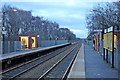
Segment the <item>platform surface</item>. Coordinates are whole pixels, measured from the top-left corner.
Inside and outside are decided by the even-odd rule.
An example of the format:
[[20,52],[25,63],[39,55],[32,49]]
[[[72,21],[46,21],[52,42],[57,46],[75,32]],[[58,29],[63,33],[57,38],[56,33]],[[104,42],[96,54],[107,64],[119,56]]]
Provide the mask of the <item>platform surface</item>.
[[100,80],[118,80],[118,70],[114,68],[111,68],[111,66],[108,62],[107,64],[106,61],[104,61],[102,56],[89,45],[87,44],[82,44],[82,47],[80,49],[80,51],[79,51],[75,60],[70,71],[70,73],[69,73],[67,78],[69,79],[67,80],[75,80],[73,79],[77,80],[75,79],[80,80],[78,79],[83,80],[97,80],[95,79]]
[[114,68],[111,67],[110,63],[105,63],[107,62],[103,60],[103,56],[99,55],[101,54],[99,53],[92,48],[94,47],[90,47],[92,46],[86,44],[85,47],[85,70],[86,78],[106,78],[107,80],[111,79],[109,80],[113,79],[112,80],[116,79],[115,80],[118,78],[118,70]]
[[85,67],[84,54],[84,45],[83,43],[77,55],[72,67],[71,68],[70,72],[68,76],[68,79],[79,78],[85,78]]

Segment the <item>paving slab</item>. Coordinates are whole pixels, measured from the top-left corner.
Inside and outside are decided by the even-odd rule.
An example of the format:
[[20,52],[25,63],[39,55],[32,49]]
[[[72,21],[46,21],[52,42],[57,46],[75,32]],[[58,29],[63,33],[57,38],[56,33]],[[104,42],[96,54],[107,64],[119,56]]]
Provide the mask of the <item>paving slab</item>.
[[92,80],[94,77],[94,79],[103,78],[102,80],[118,80],[118,72],[115,68],[111,68],[111,65],[108,63],[107,63],[104,61],[102,56],[98,53],[90,46],[86,44],[85,45],[85,77]]

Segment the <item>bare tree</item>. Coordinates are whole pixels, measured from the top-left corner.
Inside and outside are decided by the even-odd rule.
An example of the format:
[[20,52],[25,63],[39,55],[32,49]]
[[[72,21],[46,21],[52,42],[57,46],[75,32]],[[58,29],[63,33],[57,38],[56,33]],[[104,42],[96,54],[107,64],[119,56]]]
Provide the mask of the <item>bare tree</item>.
[[[73,39],[77,38],[75,36],[69,29],[65,28],[59,28],[59,24],[58,23],[43,19],[43,17],[35,16],[37,17],[33,16],[32,17],[31,11],[27,11],[13,7],[6,5],[4,5],[2,10],[4,13],[3,18],[4,16],[4,21],[3,21],[6,28],[8,35],[7,33],[6,39],[10,41],[11,40],[18,40],[18,35],[21,34],[35,35],[39,35],[39,40],[57,40],[61,39],[64,40]],[[15,10],[17,11],[14,11]]]
[[119,19],[120,21],[119,15],[120,17],[119,11],[120,13],[120,7],[119,9],[120,3],[120,2],[115,2],[117,3],[106,3],[101,5],[99,4],[98,6],[91,10],[91,14],[88,15],[86,19],[87,25],[88,30],[89,28],[90,33],[92,33],[96,31],[97,30],[101,30],[114,26],[116,30],[118,28],[119,28],[120,23]]

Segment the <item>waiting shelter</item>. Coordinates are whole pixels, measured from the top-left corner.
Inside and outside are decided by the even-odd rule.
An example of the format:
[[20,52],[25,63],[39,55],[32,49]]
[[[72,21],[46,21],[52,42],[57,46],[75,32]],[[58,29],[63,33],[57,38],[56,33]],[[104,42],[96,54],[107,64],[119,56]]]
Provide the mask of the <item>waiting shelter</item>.
[[21,34],[20,36],[19,34],[19,39],[21,43],[21,47],[22,49],[26,49],[37,48],[37,36],[35,35],[25,35]]

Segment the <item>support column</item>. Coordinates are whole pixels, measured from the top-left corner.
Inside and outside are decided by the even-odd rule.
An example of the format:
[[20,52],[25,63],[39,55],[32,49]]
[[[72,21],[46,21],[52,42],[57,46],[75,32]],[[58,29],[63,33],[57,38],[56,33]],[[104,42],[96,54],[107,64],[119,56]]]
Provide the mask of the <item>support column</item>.
[[115,65],[114,58],[114,25],[113,27],[113,31],[112,38],[113,36],[112,41],[112,68],[114,68],[114,63]]
[[105,60],[105,53],[104,42],[104,32],[105,32],[103,28],[102,30],[102,40],[103,52],[103,60]]
[[0,53],[1,55],[3,51],[2,48],[3,50],[2,45],[2,11],[0,7]]
[[105,60],[105,48],[103,48],[103,60]]
[[108,50],[106,48],[106,61],[108,64]]

